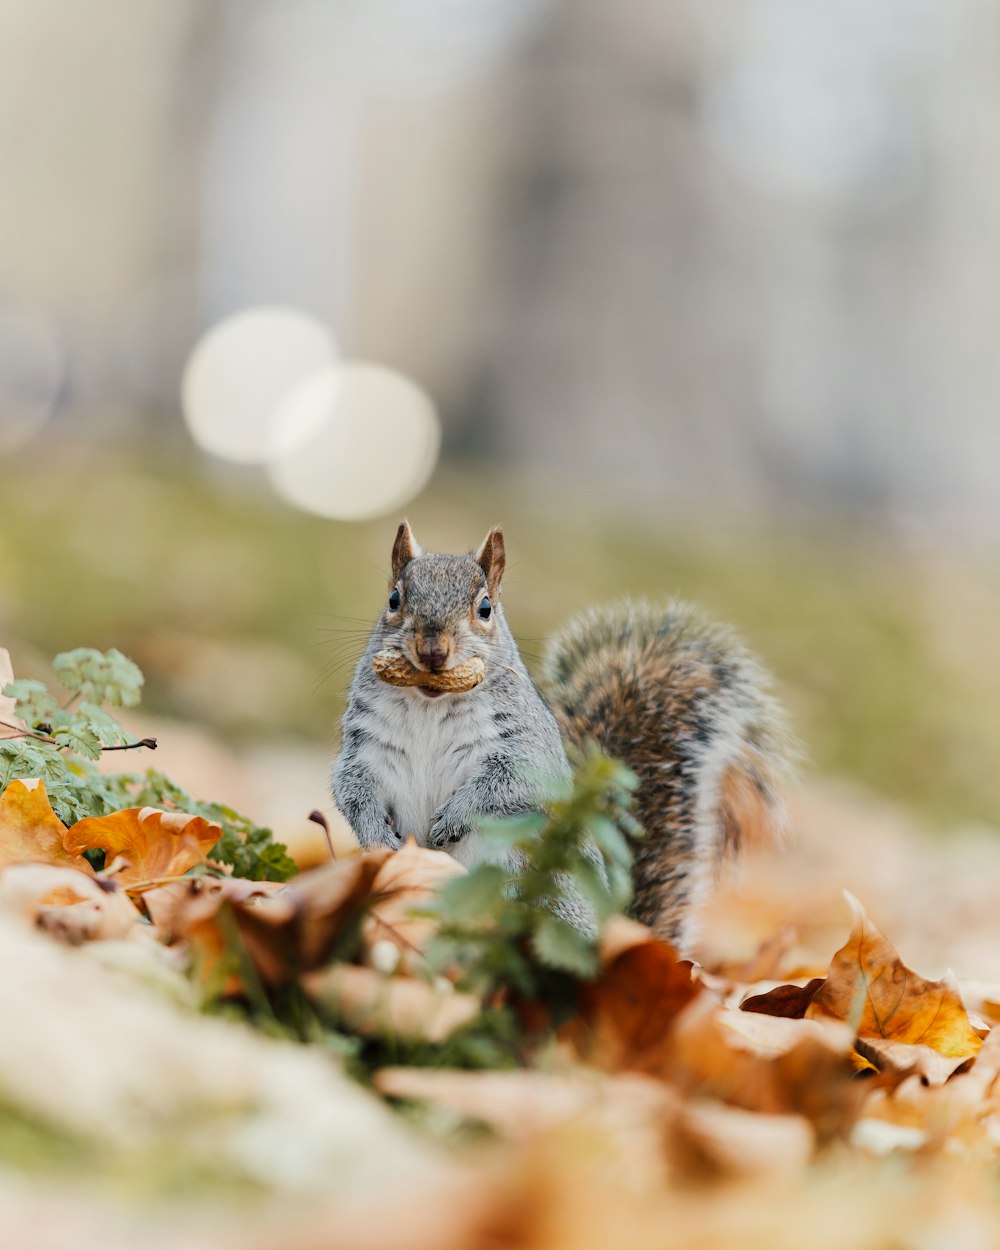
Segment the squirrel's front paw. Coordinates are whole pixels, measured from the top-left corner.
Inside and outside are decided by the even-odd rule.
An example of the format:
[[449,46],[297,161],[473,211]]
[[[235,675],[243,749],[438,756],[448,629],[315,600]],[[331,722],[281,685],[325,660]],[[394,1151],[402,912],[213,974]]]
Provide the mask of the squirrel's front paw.
[[469,832],[467,826],[459,825],[448,819],[447,815],[442,814],[432,824],[428,834],[427,842],[428,846],[440,849],[444,849],[461,841]]
[[403,840],[403,836],[400,831],[396,828],[393,818],[390,814],[386,813],[383,817],[383,836],[391,846],[401,844]]
[[402,844],[402,837],[389,813],[372,811],[363,815],[357,814],[351,825],[362,849],[375,849],[385,847],[398,850]]

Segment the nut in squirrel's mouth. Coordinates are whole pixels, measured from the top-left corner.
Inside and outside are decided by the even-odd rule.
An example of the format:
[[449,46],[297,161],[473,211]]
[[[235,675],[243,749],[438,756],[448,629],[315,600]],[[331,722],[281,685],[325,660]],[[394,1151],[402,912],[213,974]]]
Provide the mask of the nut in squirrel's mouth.
[[461,693],[473,689],[484,680],[486,669],[485,663],[481,657],[476,656],[437,673],[418,668],[400,652],[394,649],[386,649],[374,654],[372,666],[379,679],[391,685],[417,687],[423,695],[432,698],[444,693]]

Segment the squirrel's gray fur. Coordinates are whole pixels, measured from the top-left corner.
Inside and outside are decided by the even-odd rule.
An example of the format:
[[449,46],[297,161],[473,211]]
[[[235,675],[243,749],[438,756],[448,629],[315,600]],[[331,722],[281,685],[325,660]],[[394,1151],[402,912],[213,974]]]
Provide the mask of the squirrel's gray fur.
[[694,920],[722,861],[749,842],[768,843],[784,832],[787,818],[780,787],[788,772],[789,748],[780,710],[768,692],[769,676],[727,629],[708,620],[690,605],[674,601],[662,606],[629,602],[592,610],[573,621],[549,643],[543,663],[543,686],[565,739],[577,745],[592,739],[608,754],[624,761],[639,779],[634,812],[647,835],[634,844],[632,915],[683,949],[689,947],[695,935]]
[[[405,521],[395,537],[390,588],[399,594],[399,608],[384,608],[355,673],[343,722],[343,743],[332,773],[337,804],[363,846],[400,847],[408,835],[471,866],[485,855],[474,819],[529,811],[539,780],[569,774],[563,739],[578,745],[592,739],[638,774],[637,814],[648,835],[636,844],[633,913],[662,936],[685,949],[692,943],[694,914],[727,850],[736,850],[741,840],[775,833],[786,819],[777,786],[784,770],[779,715],[767,693],[764,673],[730,635],[680,603],[661,608],[628,604],[592,612],[574,622],[550,644],[544,664],[546,701],[525,669],[498,600],[505,559],[502,533],[493,528],[474,556],[424,554]],[[486,677],[474,690],[431,697],[419,687],[398,687],[381,682],[372,668],[372,657],[385,647],[399,650],[419,668],[448,669],[478,654],[486,661]],[[490,606],[488,621],[477,613],[485,598]]]
[[[384,608],[353,679],[343,725],[342,748],[333,769],[334,798],[363,846],[399,846],[411,834],[419,844],[444,849],[468,866],[483,858],[479,838],[469,827],[476,815],[508,815],[530,809],[533,787],[542,777],[567,775],[568,767],[558,727],[525,668],[498,601],[503,562],[502,536],[493,530],[477,556],[424,555],[403,523],[394,550],[392,589],[398,587],[402,602],[397,613]],[[385,685],[373,672],[372,656],[383,648],[396,648],[419,667],[426,667],[417,650],[439,642],[447,647],[447,668],[480,654],[487,663],[485,679],[473,690],[430,699],[421,688]],[[490,598],[490,621],[480,623],[474,612],[484,596]]]

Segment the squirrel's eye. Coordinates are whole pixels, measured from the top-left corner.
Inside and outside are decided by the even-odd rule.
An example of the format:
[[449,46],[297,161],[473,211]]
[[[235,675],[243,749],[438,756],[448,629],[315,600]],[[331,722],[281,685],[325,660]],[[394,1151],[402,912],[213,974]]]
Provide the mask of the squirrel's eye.
[[389,610],[394,612],[398,610],[400,606],[401,598],[398,588],[394,588],[389,598],[388,604]]
[[490,617],[492,612],[492,607],[490,599],[485,596],[480,602],[477,611],[480,618],[487,621]]

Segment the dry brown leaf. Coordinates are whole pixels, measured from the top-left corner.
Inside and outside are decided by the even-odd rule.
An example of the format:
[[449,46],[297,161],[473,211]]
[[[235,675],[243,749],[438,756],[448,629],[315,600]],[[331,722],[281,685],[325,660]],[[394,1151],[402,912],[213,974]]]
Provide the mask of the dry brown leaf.
[[638,1191],[659,1188],[667,1178],[666,1140],[671,1119],[678,1113],[678,1099],[667,1085],[648,1077],[632,1074],[607,1075],[577,1067],[564,1072],[542,1072],[535,1070],[472,1072],[397,1067],[381,1069],[373,1077],[376,1088],[387,1096],[428,1102],[489,1125],[498,1134],[523,1150],[542,1135],[568,1152],[576,1153],[582,1140],[601,1153],[611,1167]]
[[855,1051],[876,1070],[890,1078],[890,1086],[915,1074],[925,1085],[934,1086],[942,1085],[961,1068],[972,1063],[972,1057],[948,1056],[926,1045],[906,1043],[879,1038],[859,1038],[855,1042]]
[[[199,972],[203,979],[211,979],[235,931],[261,979],[268,985],[286,984],[301,972],[317,968],[325,962],[344,933],[360,923],[378,871],[393,852],[380,849],[333,860],[303,874],[287,884],[254,883],[232,878],[219,879],[191,878],[148,891],[143,898],[150,917],[169,940],[190,942],[197,956]],[[239,978],[231,975],[222,992],[237,993],[241,988]],[[226,920],[221,913],[226,906]]]
[[[866,1090],[854,1080],[850,1059],[851,1031],[845,1026],[831,1026],[828,1021],[818,1031],[815,1023],[747,1014],[721,1007],[713,996],[705,992],[685,1009],[672,1028],[665,1074],[683,1092],[711,1098],[748,1110],[773,1114],[800,1114],[811,1122],[820,1141],[843,1135],[853,1122]],[[770,1038],[748,1037],[746,1030],[766,1030]]]
[[782,1114],[762,1115],[708,1100],[699,1099],[681,1105],[673,1119],[668,1137],[671,1161],[678,1175],[699,1180],[710,1180],[772,1176],[794,1176],[802,1172],[809,1163],[815,1148],[815,1133],[809,1122],[800,1115]]
[[594,981],[581,985],[576,1016],[560,1031],[560,1040],[585,1062],[604,1070],[659,1073],[663,1067],[667,1035],[679,1012],[695,997],[699,988],[693,983],[691,962],[680,959],[675,950],[638,923],[620,918],[611,921],[601,945],[602,971]]
[[371,964],[373,951],[378,943],[389,942],[398,950],[400,966],[409,971],[425,965],[421,953],[437,929],[436,919],[412,915],[414,910],[427,904],[452,880],[466,871],[453,857],[443,852],[419,847],[411,837],[400,851],[384,860],[371,883],[370,890],[373,901],[366,914],[362,929],[362,960]]
[[579,1069],[557,1074],[531,1070],[476,1072],[397,1067],[380,1069],[374,1076],[375,1085],[384,1095],[432,1102],[442,1105],[468,1118],[481,1120],[509,1139],[521,1141],[614,1102],[629,1098],[637,1108],[662,1118],[673,1097],[664,1084],[639,1075],[607,1076]]
[[770,1016],[759,1013],[748,1013],[727,1006],[719,1009],[716,1018],[732,1046],[763,1056],[772,1056],[785,1053],[805,1039],[811,1037],[821,1041],[838,1053],[845,1054],[850,1050],[853,1038],[847,1025],[841,1022],[826,1020],[806,1020],[793,1017]]
[[283,883],[230,878],[193,877],[187,877],[144,891],[141,896],[142,904],[153,923],[165,937],[171,940],[184,939],[192,926],[215,915],[223,901],[242,902],[276,893],[286,888]]
[[956,1097],[963,1098],[971,1105],[980,1105],[995,1110],[1000,1108],[1000,1030],[994,1030],[989,1034],[967,1073],[960,1074],[949,1087]]
[[388,977],[372,969],[344,964],[336,964],[301,976],[301,983],[307,994],[350,1029],[365,1036],[394,1037],[404,1040],[440,1043],[481,1014],[482,1004],[478,997],[454,990],[448,982],[428,983],[412,979]]
[[[170,940],[191,942],[202,978],[212,980],[235,931],[263,983],[277,986],[324,965],[343,935],[362,925],[363,953],[370,957],[378,941],[389,941],[392,952],[403,950],[405,967],[422,962],[418,946],[432,930],[433,924],[408,916],[409,909],[431,897],[435,887],[464,871],[447,855],[409,845],[396,854],[387,849],[364,852],[328,862],[281,887],[235,880],[189,879],[148,891],[144,901],[151,919]],[[238,975],[231,973],[222,992],[238,993],[242,987]],[[219,912],[227,905],[228,926]]]
[[26,863],[8,865],[0,870],[0,906],[17,912],[32,924],[75,946],[85,941],[118,939],[128,936],[140,919],[139,912],[123,892],[111,882],[103,882],[79,869],[45,864]]
[[380,868],[394,852],[381,848],[330,861],[297,877],[272,898],[253,905],[235,904],[233,910],[240,936],[262,979],[269,984],[281,984],[297,976],[299,972],[318,968],[326,962],[343,935],[361,923],[371,892],[372,884]]
[[143,906],[162,937],[169,942],[186,942],[193,954],[194,969],[198,980],[226,996],[237,995],[244,988],[236,972],[229,972],[218,986],[219,967],[227,950],[228,936],[218,924],[218,913],[225,903],[231,903],[237,916],[242,909],[279,894],[286,888],[282,883],[256,882],[235,878],[186,877],[144,892],[141,896]]
[[125,809],[104,817],[94,817],[81,820],[71,827],[66,838],[67,847],[77,855],[90,848],[103,848],[109,860],[121,854],[129,864],[118,875],[119,882],[127,888],[166,877],[179,876],[204,860],[223,832],[220,825],[201,817],[179,812],[168,812],[150,807]]
[[740,1009],[745,1012],[763,1014],[776,1017],[803,1018],[809,1005],[820,988],[826,982],[824,978],[817,977],[809,981],[805,986],[789,985],[780,985],[768,991],[745,998],[740,1004]]
[[0,865],[24,862],[33,862],[62,865],[75,868],[84,873],[92,873],[91,867],[69,843],[69,832],[52,809],[42,780],[12,780],[0,795]]
[[983,1152],[994,1153],[996,1145],[989,1140],[991,1117],[1000,1105],[1000,1032],[989,1036],[976,1058],[944,1083],[932,1084],[917,1071],[896,1081],[880,1078],[865,1106],[865,1122],[881,1121],[910,1130],[914,1133],[912,1148],[919,1147],[923,1153],[945,1150],[953,1153],[960,1145],[975,1149],[983,1158]]
[[926,981],[904,965],[894,947],[874,925],[856,898],[846,895],[855,917],[853,930],[844,946],[835,954],[825,984],[818,990],[806,1011],[806,1018],[827,1018],[852,1021],[861,1012],[855,1029],[859,1037],[928,1047],[944,1056],[964,1060],[977,1054],[983,1042],[972,1027],[956,982],[951,973],[937,981]]
[[613,1134],[616,1163],[621,1164],[624,1150],[635,1160],[628,1173],[634,1182],[640,1169],[655,1178],[666,1159],[676,1174],[686,1179],[796,1174],[811,1158],[816,1141],[809,1122],[795,1115],[758,1115],[705,1100],[682,1102],[670,1087],[652,1078],[633,1074],[603,1076],[581,1068],[555,1074],[532,1071],[477,1073],[389,1067],[376,1073],[373,1081],[382,1094],[440,1104],[466,1117],[482,1121],[506,1138],[520,1144],[568,1125],[575,1134],[600,1133],[604,1143]]

